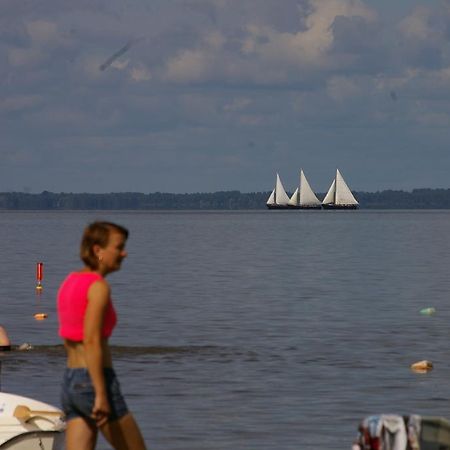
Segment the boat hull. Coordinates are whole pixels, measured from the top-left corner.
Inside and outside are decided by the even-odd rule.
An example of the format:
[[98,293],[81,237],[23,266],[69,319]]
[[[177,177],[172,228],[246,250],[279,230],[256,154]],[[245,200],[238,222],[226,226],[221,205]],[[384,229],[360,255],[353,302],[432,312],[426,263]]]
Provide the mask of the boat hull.
[[321,206],[325,209],[334,210],[354,210],[358,209],[359,206],[357,205],[342,205],[328,204],[324,204]]
[[63,450],[64,446],[64,433],[55,431],[33,431],[29,432],[25,432],[12,438],[0,445],[0,450],[29,450],[35,448],[41,450]]
[[280,210],[284,209],[284,210],[289,209],[291,208],[287,205],[277,205],[271,204],[273,205],[266,205],[268,209],[273,210]]
[[312,206],[289,206],[289,209],[307,210],[320,210],[322,209],[322,205],[314,206],[310,205]]

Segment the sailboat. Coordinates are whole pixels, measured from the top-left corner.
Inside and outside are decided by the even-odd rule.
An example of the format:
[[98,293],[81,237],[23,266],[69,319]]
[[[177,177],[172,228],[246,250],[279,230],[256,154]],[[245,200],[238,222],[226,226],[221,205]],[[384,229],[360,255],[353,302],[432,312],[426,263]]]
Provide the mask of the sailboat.
[[296,209],[321,209],[321,203],[313,191],[311,187],[304,174],[303,170],[300,170],[300,183],[299,188],[297,188],[288,203],[289,207]]
[[267,200],[266,204],[269,209],[288,209],[289,196],[287,194],[284,188],[278,173],[277,172],[276,179],[276,183],[274,189]]
[[356,200],[338,169],[337,168],[335,178],[332,183],[322,203],[323,208],[328,209],[357,209],[359,205],[358,201]]

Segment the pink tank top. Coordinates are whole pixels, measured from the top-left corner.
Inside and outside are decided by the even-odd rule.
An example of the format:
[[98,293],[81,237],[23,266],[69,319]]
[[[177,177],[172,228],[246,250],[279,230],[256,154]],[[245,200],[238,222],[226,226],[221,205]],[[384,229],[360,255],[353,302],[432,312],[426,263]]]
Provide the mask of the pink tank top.
[[[102,275],[92,272],[71,272],[60,286],[57,297],[57,306],[59,321],[59,334],[62,338],[74,341],[83,341],[84,317],[88,302],[87,294],[90,287],[95,281],[103,280]],[[110,298],[104,318],[102,332],[102,337],[106,338],[110,337],[117,322],[117,316]]]

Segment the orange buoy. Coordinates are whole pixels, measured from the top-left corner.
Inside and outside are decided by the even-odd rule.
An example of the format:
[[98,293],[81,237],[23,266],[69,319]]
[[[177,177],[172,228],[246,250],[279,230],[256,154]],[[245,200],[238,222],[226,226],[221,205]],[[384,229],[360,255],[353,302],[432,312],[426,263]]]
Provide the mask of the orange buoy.
[[[43,287],[41,283],[43,279],[43,262],[38,262],[36,265],[36,278],[37,282],[36,291],[37,297],[39,300],[43,289]],[[46,313],[35,313],[34,316],[35,320],[40,320],[38,321],[44,320],[48,317]]]
[[431,370],[433,369],[433,365],[430,361],[426,360],[422,360],[415,363],[414,363],[410,366],[411,370],[417,373],[426,373]]
[[49,316],[45,313],[36,313],[35,315],[34,313],[34,318],[37,320],[44,320]]

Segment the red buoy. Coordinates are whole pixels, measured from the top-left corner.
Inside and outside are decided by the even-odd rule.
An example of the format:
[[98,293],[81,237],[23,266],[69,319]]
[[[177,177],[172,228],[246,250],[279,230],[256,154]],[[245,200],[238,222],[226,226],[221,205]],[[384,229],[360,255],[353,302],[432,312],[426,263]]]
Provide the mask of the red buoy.
[[36,266],[36,278],[38,282],[41,282],[43,279],[43,262],[38,262]]

